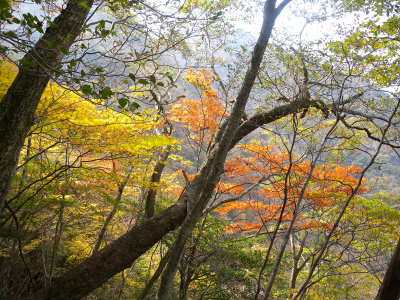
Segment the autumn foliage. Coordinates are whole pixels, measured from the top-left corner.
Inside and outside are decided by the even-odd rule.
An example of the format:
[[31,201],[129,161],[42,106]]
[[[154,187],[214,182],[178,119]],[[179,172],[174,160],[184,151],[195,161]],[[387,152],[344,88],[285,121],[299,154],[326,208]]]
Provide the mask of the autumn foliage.
[[190,138],[198,143],[205,141],[211,141],[212,137],[217,129],[219,122],[223,117],[227,116],[226,109],[220,100],[217,90],[213,89],[212,87],[216,78],[213,73],[204,69],[200,71],[190,69],[184,77],[186,80],[198,89],[201,98],[198,101],[185,98],[178,103],[171,106],[169,113],[169,119],[190,131]]
[[[302,216],[296,219],[297,228],[331,228],[322,220],[314,221],[308,216],[310,211],[321,210],[326,210],[342,202],[350,194],[358,181],[357,176],[363,170],[356,166],[342,167],[336,164],[315,166],[307,187],[302,194],[303,185],[310,169],[310,162],[293,157],[285,152],[277,152],[273,147],[253,144],[245,145],[239,145],[244,154],[235,156],[226,162],[225,171],[225,178],[230,181],[240,178],[239,183],[247,183],[269,177],[268,184],[263,184],[257,192],[257,197],[263,199],[257,201],[253,200],[229,202],[216,209],[220,215],[225,216],[230,212],[235,212],[238,216],[239,212],[251,212],[250,218],[259,221],[245,222],[235,222],[227,228],[231,231],[263,231],[280,218],[284,223],[292,218],[292,212],[301,196],[307,201],[303,203]],[[234,189],[226,189],[227,192],[238,195],[245,190],[242,186],[236,184]],[[368,191],[368,187],[363,183],[357,194]],[[220,184],[222,188],[230,184]],[[286,203],[284,208],[282,202]],[[282,218],[280,215],[283,209]]]

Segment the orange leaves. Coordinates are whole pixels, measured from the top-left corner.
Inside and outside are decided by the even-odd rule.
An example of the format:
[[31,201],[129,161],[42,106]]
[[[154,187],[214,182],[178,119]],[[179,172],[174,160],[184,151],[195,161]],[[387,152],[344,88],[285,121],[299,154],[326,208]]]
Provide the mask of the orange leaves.
[[[262,231],[263,224],[270,224],[273,222],[278,220],[283,205],[269,204],[264,204],[261,202],[250,200],[249,201],[239,202],[240,201],[230,202],[225,204],[215,209],[221,216],[226,216],[230,212],[235,212],[235,214],[251,214],[257,216],[251,220],[256,219],[259,221],[257,222],[249,222],[245,223],[241,222],[235,222],[226,227],[225,230],[232,233],[236,231],[250,232],[255,230],[258,231]],[[286,212],[282,217],[282,221],[289,221],[292,216],[292,212]]]
[[169,113],[169,119],[173,122],[179,123],[182,126],[194,132],[194,134],[190,136],[191,139],[197,141],[207,141],[211,140],[212,136],[218,128],[219,119],[225,115],[225,111],[221,103],[208,98],[203,98],[199,101],[197,101],[186,99],[181,100],[181,103],[173,105]]
[[[234,187],[237,191],[236,195],[241,194],[244,189],[238,189],[241,183],[254,182],[262,177],[269,178],[268,182],[263,184],[257,193],[263,197],[263,201],[240,201],[227,203],[216,209],[215,211],[226,217],[228,213],[241,220],[230,225],[225,229],[230,232],[251,232],[255,230],[261,231],[267,226],[280,220],[283,229],[293,216],[293,212],[301,197],[302,203],[295,221],[296,228],[302,229],[328,230],[332,228],[320,216],[326,213],[333,207],[344,201],[352,192],[358,182],[358,176],[363,169],[356,166],[343,167],[335,164],[329,165],[320,165],[315,167],[304,193],[302,189],[310,171],[311,162],[292,156],[291,158],[287,152],[277,152],[274,147],[255,144],[237,146],[245,153],[235,155],[226,162],[224,176],[229,183],[220,183],[219,187]],[[360,194],[368,190],[363,181],[358,193]],[[251,221],[246,223],[245,219]],[[284,208],[282,203],[286,203]]]
[[298,228],[305,229],[314,229],[323,228],[329,231],[330,230],[331,230],[333,226],[322,222],[317,222],[309,220],[305,220],[304,222],[298,223],[296,227]]
[[215,209],[215,211],[222,215],[222,216],[226,216],[227,213],[234,210],[239,211],[245,211],[251,208],[251,206],[247,203],[249,202],[240,202],[237,201],[233,202],[227,203]]
[[[196,176],[196,174],[191,174],[193,175],[186,174],[189,181],[193,180]],[[184,170],[178,170],[178,175],[182,178],[184,178],[183,171]]]
[[218,127],[220,119],[226,115],[226,111],[219,99],[218,93],[216,90],[211,88],[215,77],[212,73],[204,69],[200,71],[190,69],[184,77],[187,81],[200,89],[201,93],[200,100],[198,101],[187,99],[183,99],[178,103],[172,106],[169,112],[169,119],[173,122],[177,123],[193,132],[193,133],[189,138],[197,142],[210,141]]
[[[283,197],[286,190],[286,197],[292,202],[296,201],[300,193],[305,179],[308,175],[310,168],[310,162],[298,160],[295,156],[291,159],[287,153],[279,152],[275,152],[273,147],[250,144],[248,145],[239,145],[245,152],[250,154],[251,156],[236,155],[225,163],[225,177],[230,180],[240,177],[242,182],[251,182],[262,177],[273,176],[273,179],[269,185],[264,187],[259,193],[264,195],[264,198],[273,199],[279,199]],[[323,207],[335,204],[338,198],[349,195],[358,182],[357,175],[361,172],[361,168],[354,166],[344,167],[334,164],[332,165],[321,165],[314,168],[312,176],[304,195],[304,198],[317,206]],[[369,190],[363,183],[359,190],[359,194]]]
[[232,194],[238,195],[242,194],[244,191],[244,189],[242,185],[241,184],[229,183],[225,183],[219,182],[217,187],[220,192],[227,193],[234,193]]
[[[280,210],[282,209],[282,205],[270,204],[264,204],[258,201],[248,200],[250,201],[236,201],[227,203],[215,209],[215,211],[222,215],[222,216],[226,216],[227,213],[231,211],[243,212],[244,211],[251,211],[256,213],[260,215],[260,218],[264,221],[269,222],[278,218]],[[284,219],[289,220],[289,215],[284,215]]]
[[241,232],[245,232],[247,233],[260,231],[260,227],[258,223],[247,222],[247,223],[240,222],[236,222],[234,223],[229,225],[224,228],[226,232],[230,233]]

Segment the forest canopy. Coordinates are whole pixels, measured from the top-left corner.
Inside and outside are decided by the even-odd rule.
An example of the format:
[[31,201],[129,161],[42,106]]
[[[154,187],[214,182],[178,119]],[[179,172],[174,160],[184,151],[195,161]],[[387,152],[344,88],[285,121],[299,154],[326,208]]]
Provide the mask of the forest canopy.
[[400,299],[400,281],[399,138],[400,98],[398,81],[400,29],[400,4],[396,1],[312,1],[285,0],[247,1],[237,0],[93,1],[16,1],[0,0],[0,294],[3,299],[293,299]]

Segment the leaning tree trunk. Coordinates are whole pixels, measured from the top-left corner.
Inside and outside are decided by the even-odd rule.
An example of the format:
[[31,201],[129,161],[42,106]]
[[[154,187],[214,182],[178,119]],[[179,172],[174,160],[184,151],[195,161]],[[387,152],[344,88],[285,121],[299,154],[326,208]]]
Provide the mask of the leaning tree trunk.
[[260,68],[264,53],[277,17],[281,11],[291,0],[285,0],[276,8],[276,0],[267,0],[264,5],[263,18],[263,22],[259,38],[254,48],[250,64],[230,115],[226,120],[222,122],[218,130],[215,134],[209,151],[201,167],[199,172],[193,181],[189,183],[187,179],[185,196],[188,203],[188,214],[171,249],[171,255],[162,276],[160,286],[157,295],[157,300],[170,300],[169,296],[181,257],[186,245],[186,241],[202,214],[204,209],[209,201],[223,171],[226,158],[237,131],[251,91]]
[[137,226],[133,227],[130,231],[113,242],[92,255],[83,262],[65,274],[58,278],[54,279],[48,287],[22,299],[25,300],[71,300],[80,299],[92,291],[98,288],[110,278],[126,269],[130,267],[134,261],[159,241],[164,235],[178,227],[183,221],[186,215],[186,206],[183,200],[179,202],[153,217],[145,220]]
[[[181,199],[178,203],[168,208],[151,218],[145,220],[131,229],[125,234],[80,264],[48,285],[47,289],[43,289],[22,299],[25,300],[56,300],[78,299],[88,294],[103,284],[109,279],[125,269],[131,266],[137,259],[158,242],[169,232],[175,229],[181,225],[186,217],[187,211],[186,203]],[[302,109],[310,106],[317,107],[320,105],[317,101],[308,101],[294,101],[271,110],[257,114],[250,118],[245,122],[240,125],[229,147],[231,149],[244,137],[252,132],[257,128],[298,112]]]
[[[41,97],[49,81],[55,67],[59,65],[64,55],[63,51],[68,50],[80,33],[83,25],[88,15],[90,8],[93,4],[93,0],[80,1],[78,0],[70,0],[67,5],[55,19],[47,29],[42,37],[36,44],[24,57],[24,61],[29,61],[32,66],[20,64],[19,72],[4,97],[0,103],[0,192],[2,192],[6,186],[7,180],[12,175],[12,171],[17,162],[19,154],[30,128],[34,122],[34,116]],[[0,212],[4,206],[4,199],[0,204]],[[81,2],[87,3],[83,6]],[[54,45],[53,49],[50,45]]]
[[[92,256],[65,274],[57,278],[48,285],[47,289],[43,289],[22,299],[25,300],[56,300],[78,299],[90,293],[103,284],[109,279],[125,269],[130,267],[137,259],[158,242],[169,232],[182,225],[187,213],[186,203],[182,199],[176,204],[135,226],[122,236],[108,245]],[[244,137],[264,125],[269,124],[299,111],[304,108],[312,106],[318,108],[320,104],[316,101],[295,101],[255,115],[245,122],[240,125],[229,147],[231,149]]]

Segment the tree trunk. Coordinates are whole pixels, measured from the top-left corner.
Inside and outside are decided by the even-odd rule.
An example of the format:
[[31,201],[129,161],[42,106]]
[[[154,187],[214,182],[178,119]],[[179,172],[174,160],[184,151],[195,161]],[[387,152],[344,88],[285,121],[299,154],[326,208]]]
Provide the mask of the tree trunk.
[[43,289],[29,296],[21,298],[25,300],[69,300],[80,299],[92,291],[98,288],[110,278],[126,269],[130,267],[134,261],[160,240],[164,235],[178,227],[183,221],[186,215],[186,204],[181,199],[179,202],[153,217],[145,220],[137,226],[133,227],[130,231],[99,251],[65,274],[58,278],[54,279],[47,289]]
[[381,286],[375,300],[396,300],[400,299],[400,239],[391,259],[388,268],[386,272]]
[[266,0],[264,6],[263,14],[264,18],[259,38],[254,48],[250,64],[230,115],[226,120],[222,122],[219,129],[215,134],[207,156],[198,174],[190,184],[186,182],[186,197],[188,200],[188,208],[189,212],[172,247],[170,258],[162,276],[159,290],[157,295],[157,299],[162,300],[168,300],[180,259],[185,248],[187,239],[191,233],[211,197],[223,171],[225,161],[236,132],[241,122],[241,118],[245,109],[249,96],[260,68],[264,53],[277,17],[281,11],[291,0],[285,0],[276,8],[276,0]]
[[159,160],[156,164],[154,168],[153,173],[150,180],[150,186],[147,194],[145,208],[145,218],[149,218],[153,217],[154,213],[155,202],[158,186],[160,182],[163,170],[167,162],[169,154],[170,154],[171,146],[168,146],[163,149],[164,153],[160,154]]
[[[23,299],[28,300],[55,299],[78,299],[98,288],[109,279],[134,263],[134,261],[159,241],[164,235],[182,225],[187,213],[186,201],[182,200],[151,218],[144,221],[94,255],[84,261],[69,272],[53,281],[48,287],[47,292],[43,289],[36,293]],[[256,115],[241,125],[235,135],[229,149],[233,148],[240,139],[261,126],[268,124],[299,111],[299,108],[308,107],[313,105],[313,101],[296,101]],[[73,289],[75,289],[80,297],[74,297]],[[104,257],[107,258],[107,263],[104,263]],[[57,298],[58,294],[67,296],[61,296]],[[115,252],[121,254],[116,256]]]
[[[7,180],[12,174],[12,170],[16,163],[20,152],[30,128],[34,122],[34,115],[41,97],[49,81],[54,69],[61,61],[64,56],[61,48],[69,49],[72,44],[78,36],[89,12],[90,8],[93,4],[93,0],[84,1],[87,5],[81,5],[81,1],[77,0],[70,0],[65,8],[61,11],[60,15],[55,18],[42,37],[36,44],[23,58],[35,66],[29,69],[29,70],[20,64],[19,72],[4,97],[0,103],[0,191],[4,191]],[[0,212],[4,206],[4,200],[0,204]],[[54,49],[49,45],[57,45]]]

